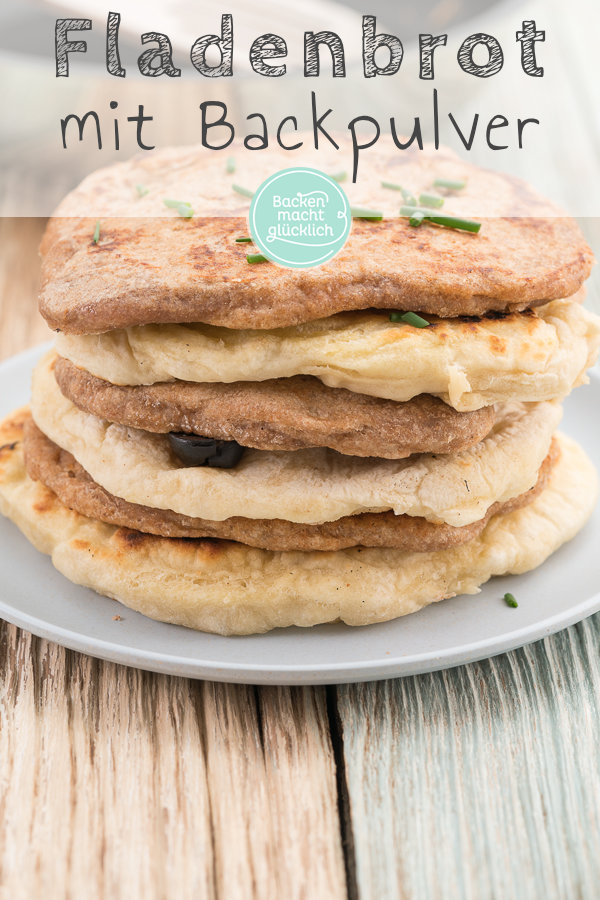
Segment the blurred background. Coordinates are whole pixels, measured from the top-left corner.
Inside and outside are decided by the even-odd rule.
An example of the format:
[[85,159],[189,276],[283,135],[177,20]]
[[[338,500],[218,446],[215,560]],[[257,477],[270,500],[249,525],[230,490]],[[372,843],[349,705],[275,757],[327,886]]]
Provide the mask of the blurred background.
[[[0,359],[48,338],[48,330],[35,308],[39,274],[38,247],[48,216],[63,196],[89,171],[136,153],[135,140],[123,130],[122,152],[95,149],[90,140],[62,150],[59,119],[94,108],[106,116],[112,99],[129,115],[143,102],[155,118],[152,138],[158,146],[199,142],[198,103],[215,98],[227,103],[230,118],[242,125],[250,112],[261,111],[277,123],[284,115],[297,114],[303,127],[311,126],[306,114],[313,89],[321,108],[334,108],[336,125],[342,131],[351,117],[367,113],[383,121],[392,114],[411,131],[413,117],[420,114],[427,134],[433,85],[438,89],[442,109],[452,112],[464,128],[477,112],[483,121],[500,112],[509,118],[534,116],[540,119],[523,151],[486,152],[478,141],[468,158],[483,165],[521,175],[577,217],[596,255],[600,253],[600,138],[598,52],[593,43],[600,30],[600,4],[588,0],[519,2],[515,0],[377,0],[365,5],[359,0],[233,0],[226,4],[193,0],[111,0],[110,7],[95,0],[64,2],[0,1],[0,324]],[[222,12],[235,16],[234,78],[208,79],[197,74],[189,62],[190,46],[197,36],[218,31]],[[376,14],[378,30],[397,34],[404,44],[404,60],[397,76],[364,79],[361,62],[361,15]],[[334,29],[344,39],[348,77],[333,80],[323,54],[323,73],[319,78],[303,79],[303,32]],[[502,72],[488,80],[464,75],[456,63],[456,51],[466,36],[482,30],[500,39],[506,57]],[[55,78],[54,23],[58,16],[91,17],[95,29],[85,34],[89,53],[73,57],[70,78]],[[182,78],[142,78],[137,71],[141,32],[160,31],[169,34]],[[279,34],[289,43],[288,74],[276,80],[252,73],[246,56],[253,38],[267,32]],[[524,76],[515,35],[524,19],[534,19],[547,38],[537,47],[544,78]],[[108,76],[105,66],[105,26],[108,10],[121,12],[121,57],[128,74],[125,80]],[[435,57],[435,82],[421,82],[418,77],[418,33],[448,34],[448,44]],[[590,307],[600,309],[600,272],[597,268],[589,281]]]
[[[468,133],[475,113],[480,117],[478,136],[468,158],[480,164],[522,176],[573,214],[583,216],[600,215],[600,114],[597,53],[592,42],[600,30],[600,5],[590,0],[520,2],[516,0],[377,0],[368,4],[357,0],[234,0],[224,3],[183,0],[113,0],[109,6],[97,0],[2,0],[0,15],[0,213],[5,216],[47,216],[62,196],[88,172],[138,152],[133,127],[123,124],[120,152],[111,149],[112,123],[111,100],[117,101],[123,120],[142,104],[154,118],[150,135],[156,147],[198,143],[200,136],[199,102],[217,99],[226,103],[230,120],[240,129],[251,112],[263,112],[274,130],[282,117],[296,114],[301,127],[310,129],[310,91],[316,91],[320,109],[334,109],[327,125],[343,133],[352,117],[368,114],[378,119],[387,131],[393,115],[401,132],[411,132],[415,115],[421,118],[425,140],[432,140],[432,88],[438,88],[443,142],[466,154],[446,117],[450,111]],[[189,59],[190,47],[197,36],[219,32],[222,12],[234,16],[234,78],[205,78],[193,69]],[[395,33],[404,43],[404,60],[395,76],[364,79],[362,70],[361,15],[376,15],[378,31]],[[480,31],[492,34],[501,42],[505,58],[503,71],[487,80],[463,73],[455,57],[464,37]],[[305,31],[335,30],[344,41],[348,77],[332,79],[329,55],[322,50],[322,72],[319,78],[303,78],[303,35]],[[175,64],[182,70],[181,78],[144,78],[138,72],[137,59],[142,50],[140,34],[157,30],[170,36]],[[70,55],[70,78],[55,78],[54,26],[57,16],[92,18],[93,31],[71,35],[88,41],[88,53]],[[253,39],[267,31],[281,35],[288,42],[287,75],[277,79],[260,76],[250,69],[248,51]],[[537,44],[538,62],[546,69],[543,79],[524,75],[515,34],[524,19],[535,19],[538,28],[546,31],[546,42]],[[83,114],[94,108],[104,125],[105,147],[98,151],[92,133],[80,144],[74,131],[67,151],[62,148],[60,120],[70,113]],[[120,51],[127,78],[110,77],[105,68],[106,17],[110,9],[121,14]],[[448,34],[448,44],[435,52],[435,81],[419,80],[418,33]],[[486,122],[495,114],[505,115],[511,123],[505,131],[510,148],[494,152],[485,147],[483,138]],[[542,124],[525,132],[525,150],[517,149],[516,118],[537,117]]]

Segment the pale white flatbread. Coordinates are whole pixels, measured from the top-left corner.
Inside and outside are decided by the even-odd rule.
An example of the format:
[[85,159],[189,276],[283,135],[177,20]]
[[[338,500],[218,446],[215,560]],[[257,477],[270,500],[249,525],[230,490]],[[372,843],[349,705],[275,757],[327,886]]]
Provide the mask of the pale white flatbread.
[[572,299],[555,301],[533,311],[472,321],[463,319],[438,320],[434,327],[420,328],[390,322],[388,313],[345,313],[290,328],[240,331],[205,325],[151,325],[93,335],[57,335],[57,352],[96,376],[120,385],[149,384],[176,379],[200,382],[258,381],[301,374],[314,375],[327,385],[403,402],[423,392],[437,396],[461,412],[507,400],[535,401],[563,399],[575,385],[585,382],[585,372],[597,358],[600,341],[600,318],[581,307],[582,292]]
[[[334,552],[271,552],[220,541],[187,541],[154,537],[109,526],[64,508],[49,490],[26,476],[20,442],[8,443],[0,452],[0,511],[12,519],[39,550],[50,555],[56,568],[73,582],[95,589],[152,618],[219,634],[248,634],[291,625],[307,626],[340,620],[352,626],[380,622],[413,612],[426,605],[457,594],[472,594],[493,575],[524,572],[536,567],[580,530],[592,511],[597,495],[597,477],[591,462],[574,441],[560,435],[561,457],[554,468],[548,486],[531,504],[508,515],[493,517],[479,538],[461,546],[432,553],[409,553],[391,550],[357,549]],[[15,440],[18,430],[7,423],[0,427],[0,444]]]
[[280,519],[312,525],[359,513],[389,510],[461,527],[482,518],[493,503],[503,502],[523,493],[534,485],[562,412],[555,403],[524,404],[507,402],[498,408],[494,427],[483,441],[459,453],[448,455],[423,454],[402,460],[351,457],[323,448],[289,451],[248,450],[235,469],[184,468],[170,451],[167,437],[113,424],[80,410],[60,392],[52,370],[53,355],[49,354],[34,371],[32,391],[32,415],[39,428],[55,443],[71,453],[96,482],[117,497],[145,506],[171,510],[189,516],[220,521],[235,516],[259,519]]

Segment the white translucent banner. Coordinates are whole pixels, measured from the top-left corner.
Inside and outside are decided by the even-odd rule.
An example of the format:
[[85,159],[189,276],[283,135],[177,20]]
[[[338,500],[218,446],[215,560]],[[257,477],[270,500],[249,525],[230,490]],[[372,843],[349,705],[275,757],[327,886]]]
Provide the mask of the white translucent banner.
[[[5,0],[0,19],[1,132],[0,137],[0,209],[3,215],[48,216],[64,195],[89,173],[138,153],[148,158],[171,146],[199,145],[199,156],[211,155],[224,167],[233,154],[240,170],[268,172],[281,164],[281,153],[289,153],[290,166],[299,162],[343,174],[350,193],[364,204],[372,201],[366,187],[387,177],[379,155],[391,158],[436,145],[450,146],[465,161],[523,178],[574,216],[600,215],[600,180],[597,176],[600,121],[593,35],[598,33],[599,13],[591,0],[577,0],[566,9],[558,2],[450,2],[350,4],[309,0],[214,3],[116,1],[110,7],[95,0],[35,3]],[[121,197],[107,210],[107,197],[87,196],[86,216],[123,214]],[[206,215],[239,215],[238,207],[225,202],[220,209],[198,209]],[[398,214],[400,207],[391,203],[386,215]],[[128,210],[128,215],[144,215],[140,207]],[[302,152],[291,150],[302,139]],[[202,207],[202,192],[193,200]]]

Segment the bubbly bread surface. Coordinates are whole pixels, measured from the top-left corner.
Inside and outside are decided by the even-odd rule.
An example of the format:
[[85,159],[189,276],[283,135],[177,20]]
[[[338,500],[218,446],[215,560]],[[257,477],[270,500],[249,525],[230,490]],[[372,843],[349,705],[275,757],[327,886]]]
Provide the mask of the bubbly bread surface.
[[530,502],[543,490],[559,455],[558,442],[553,438],[549,454],[542,463],[536,484],[529,491],[503,503],[497,503],[490,507],[483,519],[466,526],[456,527],[445,524],[434,524],[423,518],[404,515],[398,516],[391,512],[357,514],[319,525],[305,525],[278,519],[263,520],[234,517],[218,522],[183,516],[175,512],[129,503],[111,494],[95,482],[70,453],[60,448],[39,430],[30,418],[25,424],[24,445],[26,469],[31,478],[40,481],[52,490],[64,505],[86,516],[108,523],[166,537],[193,538],[221,538],[268,550],[339,550],[354,546],[383,547],[420,551],[439,550],[471,540],[482,531],[492,515],[505,514]]
[[554,301],[536,310],[474,320],[464,318],[437,321],[425,329],[390,322],[388,313],[346,313],[286,329],[240,331],[199,325],[156,325],[109,332],[101,335],[57,335],[57,350],[61,355],[92,374],[117,385],[148,385],[175,379],[194,382],[220,382],[261,381],[303,374],[315,376],[328,386],[403,402],[423,393],[437,396],[458,411],[470,411],[505,400],[537,401],[563,398],[577,385],[585,381],[585,371],[596,360],[600,343],[600,319],[574,299]]
[[96,482],[112,494],[131,503],[172,510],[183,515],[219,521],[235,516],[258,519],[279,519],[308,524],[319,524],[357,513],[386,511],[423,517],[433,522],[461,526],[481,519],[493,503],[506,501],[530,489],[535,483],[561,415],[560,405],[549,403],[532,404],[508,403],[497,407],[495,424],[485,439],[469,449],[450,455],[423,454],[400,461],[353,457],[322,448],[294,451],[248,450],[234,469],[183,466],[171,452],[167,437],[111,423],[80,410],[61,393],[53,373],[54,356],[50,354],[37,365],[32,383],[32,412],[35,423],[52,441],[71,453]]
[[[39,308],[52,328],[72,333],[92,333],[147,323],[204,322],[227,327],[268,329],[314,320],[345,310],[378,307],[426,312],[443,316],[476,315],[492,310],[519,309],[575,293],[590,273],[593,257],[576,223],[518,179],[477,168],[444,148],[384,150],[382,145],[364,154],[358,183],[343,182],[352,204],[384,212],[384,221],[353,221],[350,237],[341,252],[328,263],[309,269],[287,269],[270,264],[248,265],[248,245],[235,243],[235,238],[247,233],[248,200],[232,190],[233,183],[254,191],[269,174],[293,165],[311,165],[327,173],[340,171],[340,154],[322,146],[317,151],[241,153],[236,174],[227,176],[223,156],[194,146],[163,150],[94,172],[65,199],[50,222],[42,246],[42,285]],[[403,202],[400,192],[382,188],[382,181],[401,184],[416,194],[435,191],[433,181],[440,177],[466,181],[464,189],[445,196],[444,213],[477,218],[484,224],[477,235],[427,224],[415,229],[397,215]],[[164,207],[165,197],[189,201],[197,214],[189,220]],[[92,240],[97,219],[102,223],[98,242]],[[141,198],[135,188],[139,183],[148,191]],[[344,147],[342,159],[351,160],[350,147]]]
[[357,626],[380,622],[413,612],[426,605],[459,594],[474,594],[492,575],[518,574],[536,567],[582,528],[592,511],[597,495],[597,476],[589,459],[573,440],[560,435],[560,457],[545,489],[530,505],[509,514],[492,518],[479,537],[461,546],[429,553],[361,548],[334,552],[277,552],[254,549],[226,541],[184,540],[156,537],[102,523],[65,508],[48,488],[26,476],[22,448],[23,412],[10,417],[0,427],[0,512],[12,519],[38,549],[51,556],[55,567],[72,581],[116,599],[151,618],[221,634],[251,634],[291,625],[307,626],[338,621]]

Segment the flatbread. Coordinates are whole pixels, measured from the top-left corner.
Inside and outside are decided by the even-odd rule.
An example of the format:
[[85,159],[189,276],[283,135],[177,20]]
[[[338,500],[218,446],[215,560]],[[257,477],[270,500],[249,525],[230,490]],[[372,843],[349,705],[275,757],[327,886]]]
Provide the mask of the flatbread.
[[[346,246],[331,262],[306,270],[247,264],[248,245],[234,243],[237,236],[247,234],[248,201],[232,190],[232,182],[255,190],[267,175],[292,165],[311,165],[326,172],[340,171],[340,155],[322,146],[319,151],[240,153],[236,175],[226,175],[224,156],[194,146],[163,150],[94,172],[65,199],[50,222],[42,246],[42,285],[39,308],[51,327],[70,333],[92,333],[150,323],[203,322],[233,328],[272,328],[305,322],[346,310],[373,307],[415,310],[444,316],[477,315],[490,310],[518,309],[575,293],[590,273],[593,256],[575,223],[523,182],[503,174],[479,169],[446,150],[371,151],[363,156],[359,184],[343,183],[353,204],[379,209],[392,217],[379,222],[355,220]],[[477,218],[484,223],[478,236],[428,224],[415,229],[398,216],[402,194],[381,188],[381,180],[399,183],[416,193],[431,191],[435,177],[467,179],[466,188],[445,200],[444,212]],[[197,212],[193,219],[185,219],[163,205],[164,198],[188,201]],[[97,219],[102,223],[99,242],[92,241]],[[142,184],[149,193],[139,198],[135,184]]]
[[235,468],[184,467],[171,451],[167,437],[111,423],[79,410],[60,392],[52,371],[53,357],[51,353],[35,367],[32,386],[32,412],[35,423],[54,442],[72,454],[94,480],[112,494],[131,503],[171,510],[186,516],[220,521],[235,516],[258,519],[280,519],[307,524],[318,524],[362,512],[379,512],[391,509],[397,514],[422,516],[433,522],[461,526],[482,518],[493,503],[504,502],[529,490],[535,483],[562,411],[557,404],[503,404],[496,410],[496,421],[488,436],[476,446],[449,456],[425,454],[398,461],[346,456],[324,448],[290,451],[264,451],[249,449]]
[[438,321],[427,329],[392,323],[386,313],[347,313],[292,328],[265,331],[241,331],[197,325],[148,326],[98,335],[58,335],[57,352],[94,375],[118,385],[140,385],[173,380],[226,383],[275,379],[301,374],[312,375],[331,387],[403,402],[423,393],[437,396],[457,410],[465,411],[507,400],[535,401],[564,398],[573,387],[585,381],[585,370],[595,362],[600,344],[600,319],[573,300],[557,300],[532,312],[476,320],[460,319]]
[[400,459],[421,452],[444,453],[456,452],[477,443],[488,434],[495,420],[494,407],[485,407],[469,413],[459,413],[440,400],[424,394],[404,403],[398,403],[340,389],[328,388],[313,376],[298,376],[261,382],[237,382],[233,384],[176,382],[134,387],[116,386],[92,375],[63,358],[58,358],[54,369],[56,380],[63,394],[79,408],[109,421],[156,433],[186,432],[224,440],[234,440],[243,446],[266,450],[293,450],[312,447],[327,447],[347,455]]
[[358,514],[320,525],[303,525],[279,519],[262,520],[234,517],[221,522],[216,522],[182,516],[170,510],[160,510],[127,502],[107,492],[90,477],[69,452],[61,449],[42,433],[31,418],[24,425],[24,450],[27,473],[34,480],[39,480],[54,492],[62,504],[86,516],[111,524],[165,537],[188,538],[222,538],[269,550],[310,550],[333,551],[355,546],[384,547],[423,552],[444,549],[471,540],[481,533],[492,516],[510,512],[531,502],[544,488],[559,455],[558,443],[554,438],[548,455],[542,464],[535,486],[527,492],[504,503],[497,503],[490,507],[482,520],[459,528],[443,524],[435,525],[422,518],[409,516],[396,516],[391,512]]
[[12,519],[37,549],[51,556],[54,566],[71,581],[107,595],[152,618],[220,634],[251,634],[291,625],[308,626],[338,620],[356,626],[387,621],[456,594],[472,594],[493,575],[518,574],[536,567],[584,526],[597,500],[597,477],[591,462],[575,442],[561,434],[559,438],[561,455],[546,489],[529,505],[508,515],[494,517],[477,539],[458,547],[431,553],[414,553],[385,549],[353,549],[329,553],[275,552],[255,549],[225,541],[168,539],[107,525],[65,508],[50,490],[26,476],[21,443],[22,423],[27,413],[10,417],[0,427],[0,512]]

